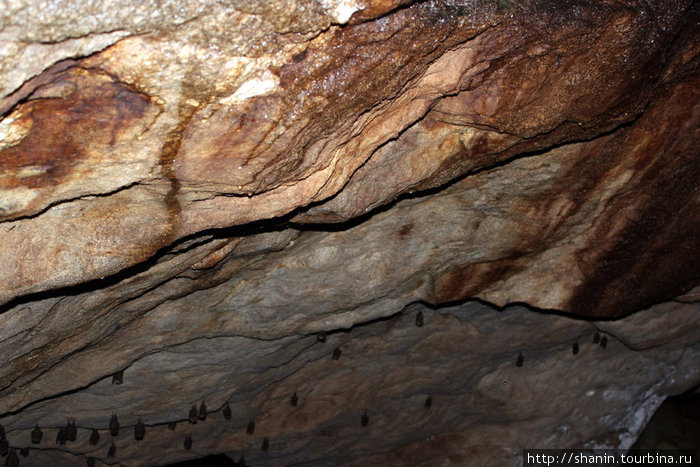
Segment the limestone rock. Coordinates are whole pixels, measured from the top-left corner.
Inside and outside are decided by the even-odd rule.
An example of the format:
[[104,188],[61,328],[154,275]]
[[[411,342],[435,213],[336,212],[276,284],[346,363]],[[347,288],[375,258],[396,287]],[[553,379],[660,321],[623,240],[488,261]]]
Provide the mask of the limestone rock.
[[[75,393],[41,402],[3,419],[10,441],[19,445],[28,441],[32,427],[24,421],[41,419],[47,427],[60,426],[67,415],[78,419],[78,441],[66,444],[64,450],[102,459],[112,441],[105,435],[96,447],[89,444],[89,428],[105,430],[111,410],[118,407],[122,426],[134,426],[140,417],[148,421],[148,436],[138,444],[128,428],[116,438],[118,460],[125,465],[157,465],[197,455],[181,448],[182,438],[191,434],[195,452],[225,452],[236,460],[243,454],[250,465],[515,465],[526,447],[629,447],[665,395],[687,388],[699,379],[698,307],[686,304],[664,305],[618,321],[613,326],[536,313],[521,307],[509,307],[500,311],[475,303],[437,310],[416,304],[387,319],[329,335],[326,344],[318,343],[314,335],[298,335],[263,341],[225,333],[166,347],[136,361],[125,371],[123,386],[114,386],[106,377]],[[227,400],[233,412],[231,421],[216,413],[194,426],[185,421],[190,402],[205,394],[211,410],[219,411]],[[50,450],[35,454],[53,465],[75,465],[75,456],[62,451]],[[665,326],[650,325],[643,330],[648,344],[629,342],[640,334],[639,323],[653,320],[663,314]],[[599,329],[609,339],[607,349],[592,341]],[[425,316],[425,326],[416,328],[413,317],[420,310]],[[334,346],[342,346],[343,357],[335,362],[330,355]],[[296,389],[299,396],[299,406],[289,405],[289,394]],[[270,437],[270,451],[260,451],[261,437]],[[366,428],[360,426],[360,417],[366,409],[371,419]],[[254,436],[245,433],[250,419],[256,420]],[[571,344],[580,342],[580,354],[572,355]],[[515,366],[519,352],[525,356],[523,367]],[[167,428],[168,421],[180,421],[174,432]],[[674,328],[674,338],[666,341],[667,327]],[[429,395],[433,401],[428,411],[423,404]]]
[[[641,4],[619,9],[602,2],[583,3],[575,8],[496,2],[460,6],[454,3],[425,2],[341,27],[328,25],[363,5],[330,2],[292,33],[282,27],[290,10],[245,12],[213,9],[199,15],[195,5],[182,25],[175,20],[124,25],[140,33],[122,38],[109,48],[29,80],[20,95],[6,97],[7,114],[2,124],[3,197],[0,205],[5,229],[0,254],[4,267],[0,301],[109,276],[138,263],[181,238],[210,228],[224,228],[287,215],[300,208],[315,206],[297,217],[300,222],[346,219],[386,203],[402,193],[435,187],[459,176],[565,142],[591,138],[634,120],[648,103],[652,93],[695,62],[662,66],[693,51],[692,33],[683,41],[671,42],[688,17],[684,2]],[[77,223],[85,236],[72,236],[69,242],[47,242],[40,255],[56,259],[50,268],[38,269],[37,247],[22,240],[38,231],[61,231],[69,223]],[[112,193],[121,198],[123,227],[98,214],[114,212]],[[152,227],[146,236],[130,227],[146,222]],[[131,15],[116,12],[108,22]],[[60,125],[50,123],[52,114],[60,115]],[[128,238],[131,245],[123,248],[121,238]],[[86,255],[99,261],[75,260]]]
[[[522,448],[630,447],[663,397],[697,387],[700,208],[699,6],[690,0],[541,2],[510,1],[292,0],[281,2],[161,2],[160,8],[127,0],[107,9],[102,2],[13,2],[0,12],[0,422],[12,449],[32,448],[22,465],[77,465],[89,458],[129,465],[161,465],[219,452],[256,465],[518,465]],[[68,419],[77,426],[77,438],[54,450],[53,441]],[[206,417],[190,424],[187,411],[206,400]],[[107,436],[109,420],[116,413],[123,428],[115,438]],[[149,435],[137,444],[132,433],[140,419]],[[29,445],[36,425],[45,433],[38,445]],[[605,348],[592,342],[597,331],[608,339]],[[111,384],[116,372],[123,372],[122,384]]]

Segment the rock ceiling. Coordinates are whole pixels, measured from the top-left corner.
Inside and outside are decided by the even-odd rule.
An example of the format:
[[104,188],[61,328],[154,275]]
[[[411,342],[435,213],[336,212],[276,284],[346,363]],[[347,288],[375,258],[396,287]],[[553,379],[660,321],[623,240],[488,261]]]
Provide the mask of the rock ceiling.
[[[0,7],[0,418],[9,458],[26,465],[161,465],[221,452],[254,465],[516,465],[524,447],[629,447],[663,398],[695,387],[700,381],[698,333],[700,137],[699,5],[691,0],[475,1],[328,0],[160,2],[158,8],[130,0],[105,7],[101,2],[26,0]],[[110,434],[113,415],[122,428]]]

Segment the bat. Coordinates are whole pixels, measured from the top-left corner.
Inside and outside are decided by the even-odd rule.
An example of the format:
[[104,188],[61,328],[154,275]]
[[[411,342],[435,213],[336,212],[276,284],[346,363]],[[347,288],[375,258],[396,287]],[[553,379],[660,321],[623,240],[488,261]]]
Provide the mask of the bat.
[[65,445],[67,438],[65,427],[60,427],[57,433],[56,440],[56,444]]
[[123,370],[120,370],[112,375],[112,384],[115,385],[121,385],[123,382]]
[[77,429],[75,423],[75,419],[72,419],[67,421],[66,432],[66,439],[69,441],[76,441],[77,437]]
[[207,417],[207,408],[205,403],[203,399],[199,409],[198,416],[199,420],[205,420]]
[[423,311],[419,311],[416,316],[415,321],[415,325],[418,327],[422,327],[424,323]]
[[110,420],[109,426],[110,434],[113,436],[117,436],[119,433],[120,426],[116,413],[113,413],[113,414]]
[[31,443],[34,444],[40,444],[41,440],[43,436],[43,433],[38,424],[36,424],[34,429],[32,430],[31,435]]
[[93,429],[89,440],[89,444],[92,445],[96,445],[99,443],[100,437],[99,431],[97,429]]
[[145,435],[145,426],[140,418],[139,419],[134,429],[134,436],[135,440],[139,441],[143,440],[143,439]]
[[198,413],[196,405],[196,403],[194,403],[191,407],[189,414],[188,419],[191,424],[196,424],[198,419]]

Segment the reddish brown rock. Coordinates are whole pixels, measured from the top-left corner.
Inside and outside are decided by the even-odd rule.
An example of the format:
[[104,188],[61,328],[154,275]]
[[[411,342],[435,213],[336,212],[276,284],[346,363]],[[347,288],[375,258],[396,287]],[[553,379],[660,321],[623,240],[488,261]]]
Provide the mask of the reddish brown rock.
[[[91,194],[102,195],[118,190],[147,191],[163,200],[154,210],[129,209],[129,224],[147,222],[161,235],[132,238],[138,250],[150,254],[179,238],[206,229],[239,225],[287,214],[300,207],[315,206],[296,218],[301,222],[347,219],[390,201],[402,193],[436,187],[463,174],[567,141],[590,138],[633,119],[644,107],[668,56],[667,46],[684,17],[683,4],[621,7],[595,2],[572,9],[495,3],[472,8],[436,3],[411,5],[372,21],[365,15],[385,11],[387,4],[369,5],[352,25],[331,28],[313,38],[283,35],[265,47],[279,46],[274,56],[262,50],[253,54],[239,55],[262,40],[253,33],[246,48],[241,41],[222,42],[226,32],[216,28],[211,40],[205,41],[199,28],[211,19],[190,22],[178,35],[163,33],[125,38],[103,52],[75,63],[89,70],[76,94],[62,96],[60,103],[81,102],[61,129],[68,160],[54,159],[49,166],[38,164],[43,156],[31,152],[28,145],[45,137],[41,126],[30,127],[24,112],[41,104],[33,101],[65,84],[65,70],[36,88],[10,117],[7,134],[13,135],[7,159],[16,163],[4,184],[17,184],[4,203],[5,216],[25,216],[62,204],[61,216],[36,218],[48,230],[82,215],[71,200]],[[3,298],[107,276],[142,261],[144,256],[98,249],[94,254],[110,257],[101,267],[86,268],[71,260],[61,263],[64,279],[49,279],[33,273],[8,253],[19,246],[8,239],[2,259],[31,281],[21,288],[4,288]],[[109,130],[94,113],[126,108],[128,101],[107,102],[110,91],[92,104],[92,90],[99,93],[105,78],[148,107],[125,111]],[[47,174],[80,174],[78,187],[60,178],[49,190],[39,191],[31,183]],[[226,19],[234,30],[246,26],[249,16],[234,15]],[[75,167],[76,157],[92,153],[88,167]],[[78,239],[73,251],[94,249]],[[117,226],[112,236],[131,235]],[[47,254],[57,256],[60,251],[48,244]],[[114,243],[113,239],[99,237],[98,245]],[[118,130],[123,137],[112,140],[110,133]],[[101,197],[91,201],[104,211]],[[301,28],[308,33],[318,21]]]
[[[536,287],[521,297],[527,302],[540,307],[562,309],[586,315],[618,316],[686,292],[696,285],[700,279],[695,265],[700,258],[697,243],[700,234],[694,213],[700,206],[696,191],[700,181],[700,167],[694,150],[695,142],[700,140],[700,119],[682,102],[698,102],[698,88],[700,81],[696,75],[691,79],[675,83],[670,89],[664,86],[642,116],[632,125],[590,142],[566,146],[556,150],[561,157],[578,158],[579,162],[570,165],[557,183],[538,194],[536,199],[517,207],[516,212],[524,218],[520,244],[505,259],[485,264],[471,262],[451,270],[440,279],[436,292],[437,302],[448,302],[476,295],[502,281],[499,288],[507,290],[521,282],[538,282],[551,291],[552,283],[539,276],[544,271],[575,269],[578,274],[565,278],[571,293],[569,300],[550,302],[545,298],[549,292]],[[572,241],[572,228],[579,230],[585,225],[589,225],[581,235],[578,248],[565,247],[553,262],[551,250]],[[503,305],[516,297],[500,292],[485,292],[484,298]],[[595,194],[604,196],[587,205],[586,200],[593,200]],[[647,145],[650,138],[656,141],[652,148]]]
[[[9,195],[2,207],[2,221],[11,220],[20,216],[29,216],[47,208],[57,197],[77,197],[85,194],[83,186],[91,187],[91,179],[109,189],[111,185],[116,188],[122,175],[112,173],[122,165],[122,171],[131,170],[132,159],[125,157],[115,160],[114,155],[125,150],[125,145],[141,138],[154,114],[150,101],[147,97],[120,83],[103,73],[93,72],[76,67],[52,77],[52,81],[36,89],[30,101],[17,107],[9,117],[12,127],[20,131],[13,141],[6,141],[0,155],[0,169],[3,175],[0,179],[0,190]],[[110,169],[100,169],[101,165]]]

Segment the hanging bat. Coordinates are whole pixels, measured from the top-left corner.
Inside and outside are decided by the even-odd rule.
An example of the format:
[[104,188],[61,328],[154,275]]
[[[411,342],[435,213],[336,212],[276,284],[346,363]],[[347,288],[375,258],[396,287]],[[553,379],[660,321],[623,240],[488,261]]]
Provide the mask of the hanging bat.
[[203,399],[199,409],[198,416],[199,420],[205,420],[207,417],[207,408],[205,403]]
[[417,327],[421,327],[424,325],[424,321],[423,312],[421,311],[419,311],[416,316],[415,320],[415,324]]
[[32,430],[31,435],[31,443],[34,444],[40,444],[41,440],[43,436],[43,433],[38,424],[36,424],[34,429]]
[[67,440],[67,436],[66,432],[65,427],[60,427],[57,433],[56,440],[56,444],[65,445],[65,444]]
[[15,451],[15,449],[11,449],[7,458],[5,464],[6,467],[19,467],[19,459]]
[[123,375],[124,371],[120,370],[112,375],[112,384],[115,385],[121,385],[123,382]]
[[110,420],[109,426],[110,434],[113,436],[117,436],[119,433],[120,426],[116,413],[113,413],[113,414]]
[[89,444],[92,445],[96,445],[99,443],[100,437],[99,431],[97,429],[93,429],[89,440]]
[[140,418],[139,419],[134,429],[134,436],[135,440],[139,441],[143,440],[143,439],[145,435],[145,426]]
[[8,440],[4,437],[0,438],[0,454],[1,456],[5,456],[8,454],[9,450],[9,444]]
[[66,437],[67,441],[76,441],[77,437],[77,429],[75,423],[75,419],[72,419],[67,421],[66,432]]
[[198,419],[198,413],[196,405],[196,403],[193,403],[189,412],[188,419],[191,424],[196,424]]

